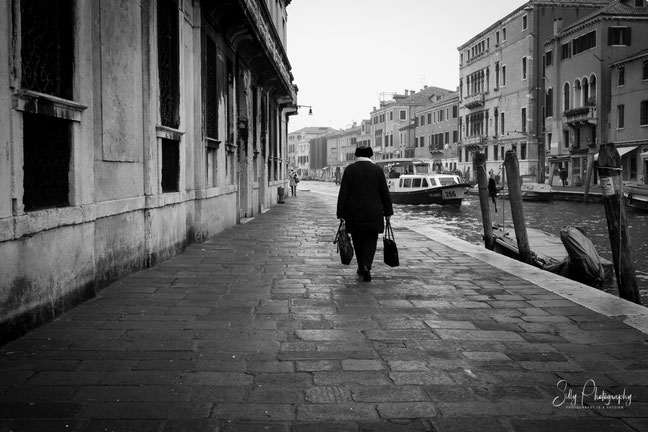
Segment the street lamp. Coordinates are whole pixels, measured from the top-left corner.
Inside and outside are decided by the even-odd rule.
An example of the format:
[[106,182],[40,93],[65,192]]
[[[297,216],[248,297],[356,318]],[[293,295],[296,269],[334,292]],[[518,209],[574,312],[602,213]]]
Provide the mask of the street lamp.
[[298,108],[306,107],[310,109],[309,110],[308,115],[313,115],[312,108],[312,106],[304,105],[297,105],[297,109]]

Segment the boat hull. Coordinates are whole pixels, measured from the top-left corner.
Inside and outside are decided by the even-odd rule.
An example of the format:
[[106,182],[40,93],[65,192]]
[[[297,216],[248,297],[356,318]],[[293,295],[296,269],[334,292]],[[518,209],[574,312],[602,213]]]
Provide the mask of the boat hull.
[[533,192],[530,191],[526,192],[522,192],[521,197],[522,195],[522,200],[527,201],[533,201],[544,202],[553,200],[554,196],[554,192]]
[[444,205],[461,205],[464,196],[466,185],[462,184],[456,184],[449,186],[444,186],[405,192],[400,192],[394,191],[390,192],[392,203],[396,204],[425,205],[431,204]]
[[625,204],[630,207],[640,210],[644,211],[648,211],[648,185],[624,184],[624,188],[623,195]]
[[[554,192],[552,188],[547,185],[541,184],[531,184],[523,183],[520,188],[521,198],[523,201],[527,201],[546,202],[554,200]],[[502,198],[509,199],[509,195],[508,190],[505,189],[500,195]]]

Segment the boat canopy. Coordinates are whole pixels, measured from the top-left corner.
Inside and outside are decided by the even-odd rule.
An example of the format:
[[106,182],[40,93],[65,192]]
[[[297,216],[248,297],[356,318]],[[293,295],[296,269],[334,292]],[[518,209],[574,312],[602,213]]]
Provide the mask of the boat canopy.
[[381,166],[386,173],[395,173],[399,175],[406,174],[426,174],[432,172],[432,168],[433,164],[431,160],[415,159],[388,159],[374,162],[379,166]]

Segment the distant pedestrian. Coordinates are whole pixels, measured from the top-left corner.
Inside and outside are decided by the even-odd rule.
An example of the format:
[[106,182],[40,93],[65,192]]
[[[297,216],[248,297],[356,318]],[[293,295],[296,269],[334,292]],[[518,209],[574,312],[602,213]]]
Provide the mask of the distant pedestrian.
[[358,264],[358,274],[363,276],[364,281],[371,281],[371,269],[377,246],[378,234],[384,232],[384,219],[389,219],[393,214],[393,208],[385,176],[383,170],[372,161],[373,151],[370,147],[358,147],[355,151],[356,161],[345,169],[342,178],[337,203],[337,218],[345,221],[346,229],[351,235],[356,257]]
[[492,170],[489,173],[488,187],[488,191],[489,195],[491,198],[495,208],[495,212],[497,212],[497,204],[496,200],[497,192],[497,186],[494,174]]
[[567,171],[563,166],[560,171],[560,177],[563,186],[567,186],[568,182],[567,177]]
[[291,188],[291,196],[297,196],[297,185],[299,181],[297,174],[295,172],[291,172],[290,176],[290,180],[289,184]]

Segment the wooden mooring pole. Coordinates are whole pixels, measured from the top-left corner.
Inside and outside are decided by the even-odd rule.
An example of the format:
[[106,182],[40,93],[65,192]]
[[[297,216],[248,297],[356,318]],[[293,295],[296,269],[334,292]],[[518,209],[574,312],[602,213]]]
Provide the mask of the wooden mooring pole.
[[510,150],[506,152],[504,164],[508,181],[507,183],[508,187],[511,210],[519,253],[520,260],[531,265],[532,259],[525,222],[525,217],[522,202],[521,185],[521,179],[519,173],[519,165],[515,151]]
[[493,224],[492,224],[488,199],[488,180],[485,166],[486,160],[486,156],[481,153],[475,153],[473,160],[473,170],[476,174],[478,185],[479,197],[484,233],[484,237],[485,247],[490,250],[494,250]]
[[585,188],[583,200],[584,204],[588,202],[588,198],[590,185],[592,178],[594,163],[594,155],[588,152],[587,159],[587,170],[585,184]]
[[621,191],[622,184],[620,156],[613,143],[608,143],[599,150],[598,165],[598,170],[602,192],[603,201],[605,209],[616,278],[620,297],[641,305],[633,261],[630,252],[628,233],[628,228],[623,199]]

